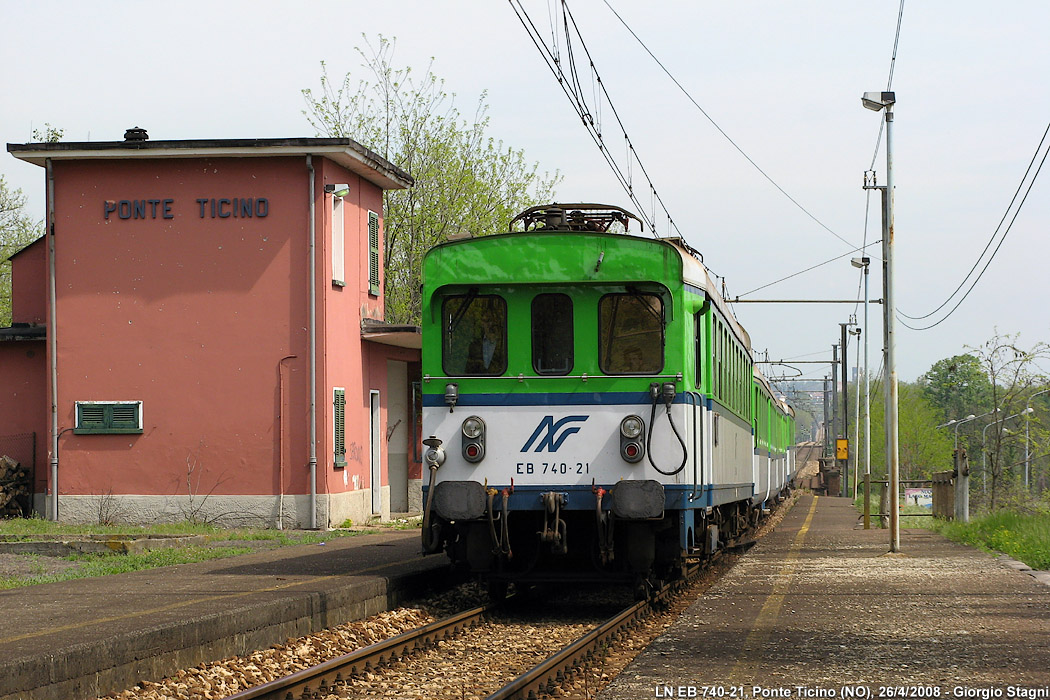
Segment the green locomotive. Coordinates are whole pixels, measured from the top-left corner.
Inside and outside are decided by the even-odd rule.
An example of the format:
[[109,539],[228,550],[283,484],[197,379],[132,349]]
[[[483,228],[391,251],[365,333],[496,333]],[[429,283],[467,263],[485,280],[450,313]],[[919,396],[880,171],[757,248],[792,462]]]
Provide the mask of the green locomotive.
[[424,487],[424,551],[446,551],[452,560],[482,575],[497,588],[509,581],[633,580],[637,583],[674,576],[686,560],[704,558],[741,536],[757,519],[763,507],[787,490],[793,471],[793,413],[753,365],[748,334],[733,317],[697,255],[682,240],[645,238],[625,233],[634,215],[616,207],[588,204],[554,205],[530,209],[514,219],[526,230],[449,242],[431,249],[425,260],[422,306],[423,358],[423,432],[430,483]]

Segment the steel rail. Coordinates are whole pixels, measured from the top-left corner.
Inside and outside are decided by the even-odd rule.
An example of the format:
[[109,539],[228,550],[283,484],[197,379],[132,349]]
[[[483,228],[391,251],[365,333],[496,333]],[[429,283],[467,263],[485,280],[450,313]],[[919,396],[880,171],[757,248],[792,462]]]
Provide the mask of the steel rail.
[[656,592],[651,599],[638,602],[625,609],[495,692],[487,696],[485,700],[532,700],[542,695],[549,694],[595,656],[597,651],[607,646],[619,635],[639,622],[659,604],[664,603],[674,591],[682,587],[698,574],[702,567],[692,567],[684,578],[666,585]]
[[429,646],[478,623],[486,613],[493,609],[494,604],[465,611],[444,619],[421,627],[288,675],[228,696],[228,700],[245,700],[268,699],[285,700],[290,697],[299,697],[329,688],[335,683],[412,652]]

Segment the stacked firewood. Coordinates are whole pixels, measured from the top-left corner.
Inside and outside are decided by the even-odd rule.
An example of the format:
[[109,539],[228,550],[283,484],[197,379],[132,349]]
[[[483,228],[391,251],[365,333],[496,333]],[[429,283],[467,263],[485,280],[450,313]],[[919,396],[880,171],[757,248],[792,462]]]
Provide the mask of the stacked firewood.
[[31,502],[30,480],[27,470],[15,460],[5,455],[0,458],[0,518],[22,517]]

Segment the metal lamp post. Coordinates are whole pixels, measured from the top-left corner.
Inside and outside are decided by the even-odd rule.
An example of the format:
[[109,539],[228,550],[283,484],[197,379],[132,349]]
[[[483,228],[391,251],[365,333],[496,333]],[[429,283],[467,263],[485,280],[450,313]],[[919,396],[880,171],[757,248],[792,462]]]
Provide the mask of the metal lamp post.
[[1000,420],[996,420],[986,425],[982,431],[982,476],[983,490],[987,492],[987,460],[986,437],[987,429],[994,425],[1000,426],[1010,419],[1025,415],[1027,424],[1027,415],[1035,410],[1026,406],[1025,410],[1016,414],[1007,417]]
[[1030,440],[1029,425],[1030,421],[1028,414],[1033,412],[1030,405],[1032,399],[1041,394],[1050,392],[1050,389],[1045,389],[1031,395],[1026,402],[1025,438],[1025,486],[1027,491],[1030,487]]
[[895,92],[865,92],[861,102],[866,109],[885,112],[886,136],[886,203],[884,218],[884,233],[882,246],[884,279],[883,309],[884,325],[884,362],[887,374],[885,407],[886,449],[888,464],[887,476],[890,488],[890,552],[900,552],[899,511],[899,443],[897,407],[898,403],[898,382],[895,358],[895,308],[893,290],[894,191],[892,129],[894,117]]
[[863,269],[864,285],[864,299],[863,322],[864,340],[863,355],[864,393],[864,467],[865,489],[864,529],[870,529],[870,380],[868,368],[868,340],[870,336],[868,315],[869,307],[869,276],[870,258],[866,257],[852,258],[850,263],[855,267]]

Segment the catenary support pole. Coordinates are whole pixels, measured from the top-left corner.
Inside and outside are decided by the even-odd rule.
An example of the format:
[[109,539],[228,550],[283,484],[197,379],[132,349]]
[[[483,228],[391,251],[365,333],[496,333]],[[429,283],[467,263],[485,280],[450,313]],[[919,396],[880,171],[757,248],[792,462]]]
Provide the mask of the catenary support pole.
[[893,257],[895,232],[894,217],[893,130],[895,97],[884,107],[886,128],[887,210],[886,235],[883,242],[884,306],[885,365],[887,374],[886,389],[886,438],[888,469],[888,478],[890,482],[890,552],[900,552],[899,511],[899,444],[898,421],[898,380],[896,364],[895,333],[895,308],[893,280]]
[[[840,340],[841,354],[840,371],[842,391],[841,432],[840,437],[848,439],[848,340],[848,323],[840,323]],[[849,467],[848,458],[841,461],[840,470],[842,477],[842,497],[848,496],[849,490]]]

